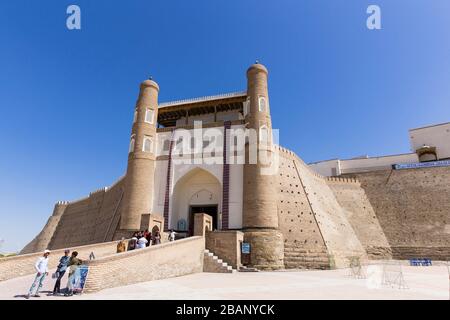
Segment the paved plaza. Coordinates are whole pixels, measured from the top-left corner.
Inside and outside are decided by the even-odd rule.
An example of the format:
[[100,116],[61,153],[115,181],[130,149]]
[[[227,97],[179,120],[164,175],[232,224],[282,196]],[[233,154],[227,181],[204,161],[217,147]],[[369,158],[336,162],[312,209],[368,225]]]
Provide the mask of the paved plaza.
[[[318,271],[288,271],[222,274],[210,273],[200,273],[180,277],[154,281],[107,289],[94,293],[70,297],[55,297],[46,295],[51,290],[54,283],[53,279],[47,277],[41,298],[32,298],[29,300],[60,299],[68,300],[85,299],[149,299],[153,300],[160,299],[192,299],[196,300],[221,299],[359,299],[440,299],[445,300],[449,299],[449,276],[446,266],[416,267],[402,266],[404,282],[408,288],[399,289],[397,285],[387,286],[381,284],[382,266],[376,265],[364,271],[370,275],[365,279],[358,279],[352,276],[349,269]],[[33,279],[33,275],[0,282],[0,299],[23,299]],[[63,288],[67,280],[65,278],[62,283]]]

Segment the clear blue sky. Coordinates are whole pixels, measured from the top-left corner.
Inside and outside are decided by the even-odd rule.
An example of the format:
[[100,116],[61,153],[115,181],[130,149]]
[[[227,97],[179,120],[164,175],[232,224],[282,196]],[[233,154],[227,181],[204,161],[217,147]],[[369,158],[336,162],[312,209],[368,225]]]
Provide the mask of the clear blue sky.
[[[450,120],[450,1],[350,0],[268,1],[246,0],[157,1],[143,0],[111,1],[102,0],[42,1],[2,0],[0,4],[0,146],[0,238],[6,239],[2,251],[19,250],[40,231],[49,216],[56,201],[77,199],[100,187],[109,185],[125,172],[128,144],[134,107],[140,82],[151,74],[161,87],[160,101],[245,90],[246,86],[245,70],[257,58],[268,67],[273,128],[280,128],[280,144],[296,151],[307,162],[339,157],[343,158],[361,155],[382,155],[409,152],[408,129]],[[369,4],[378,4],[382,11],[382,30],[372,32],[366,28],[366,9]],[[80,5],[82,12],[82,31],[69,31],[66,27],[66,8],[71,4]]]

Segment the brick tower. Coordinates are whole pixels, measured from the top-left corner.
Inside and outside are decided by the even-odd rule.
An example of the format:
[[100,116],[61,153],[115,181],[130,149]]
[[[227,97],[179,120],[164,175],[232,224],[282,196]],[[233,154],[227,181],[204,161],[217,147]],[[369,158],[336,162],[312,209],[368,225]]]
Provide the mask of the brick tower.
[[153,190],[154,180],[156,145],[156,128],[158,108],[158,98],[159,88],[158,84],[150,79],[141,83],[140,88],[140,93],[137,101],[132,129],[129,152],[124,195],[120,226],[120,230],[138,230],[140,226],[142,214],[146,214],[151,212],[153,200]]
[[[277,198],[276,179],[275,173],[268,174],[263,168],[270,166],[266,162],[262,163],[259,155],[256,163],[249,163],[249,152],[255,142],[250,140],[246,142],[246,162],[244,166],[243,207],[243,230],[245,234],[245,241],[250,243],[251,247],[250,262],[252,266],[263,269],[275,269],[284,268],[284,250],[283,237],[278,228]],[[275,154],[271,151],[272,143],[272,131],[267,82],[268,70],[261,64],[255,62],[247,71],[247,94],[249,101],[245,116],[246,128],[256,130],[258,144],[262,139],[266,139],[267,157],[272,162]]]

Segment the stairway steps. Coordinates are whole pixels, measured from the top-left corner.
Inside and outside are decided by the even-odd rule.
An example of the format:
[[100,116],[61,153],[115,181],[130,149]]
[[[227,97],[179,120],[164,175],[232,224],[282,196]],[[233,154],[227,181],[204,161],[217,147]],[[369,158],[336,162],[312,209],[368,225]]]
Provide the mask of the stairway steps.
[[204,255],[205,262],[206,267],[205,267],[207,272],[226,273],[233,273],[237,271],[235,270],[225,262],[213,253],[206,249],[205,248]]
[[255,268],[251,267],[241,266],[238,271],[241,272],[259,272],[259,270]]

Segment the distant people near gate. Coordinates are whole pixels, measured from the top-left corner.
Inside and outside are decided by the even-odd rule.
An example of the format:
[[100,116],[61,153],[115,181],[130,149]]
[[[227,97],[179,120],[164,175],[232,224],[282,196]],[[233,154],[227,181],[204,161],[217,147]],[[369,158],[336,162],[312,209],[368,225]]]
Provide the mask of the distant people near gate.
[[176,234],[174,230],[170,230],[169,237],[169,241],[175,241],[175,238]]
[[117,253],[121,253],[126,251],[127,247],[126,249],[126,244],[125,239],[126,238],[122,237],[121,241],[118,242],[117,247]]
[[147,246],[148,246],[150,245],[149,241],[148,237],[149,239],[149,235],[150,233],[148,229],[146,229],[143,234],[143,236],[147,239],[148,243],[147,241]]
[[146,246],[148,242],[148,241],[144,235],[144,233],[141,233],[141,237],[138,239],[137,244],[137,248],[140,249],[146,248]]
[[138,241],[137,234],[136,232],[134,236],[133,234],[133,237],[129,240],[128,245],[128,251],[136,249],[137,241]]
[[156,246],[157,245],[161,243],[161,236],[159,230],[156,230],[154,235],[153,238],[153,242]]
[[69,257],[70,250],[66,249],[64,252],[64,256],[61,257],[55,273],[56,280],[55,285],[53,291],[53,295],[58,295],[61,293],[60,286],[61,280],[66,272],[68,266],[70,261],[70,255]]
[[[36,275],[32,285],[26,297],[28,300],[32,295],[35,297],[40,297],[39,292],[42,288],[45,277],[48,275],[48,264],[50,252],[49,250],[45,250],[43,256],[39,257],[36,262],[35,265]],[[34,291],[34,296],[33,294]]]
[[79,252],[75,251],[72,254],[68,265],[70,269],[69,270],[69,278],[68,280],[67,289],[64,295],[67,296],[72,296],[73,294],[73,289],[75,278],[75,272],[78,267],[82,264],[82,260],[78,258],[77,259],[78,253]]
[[148,242],[147,241],[147,246],[150,246],[152,243],[152,233],[150,231],[146,230],[148,232],[145,235],[146,238]]

